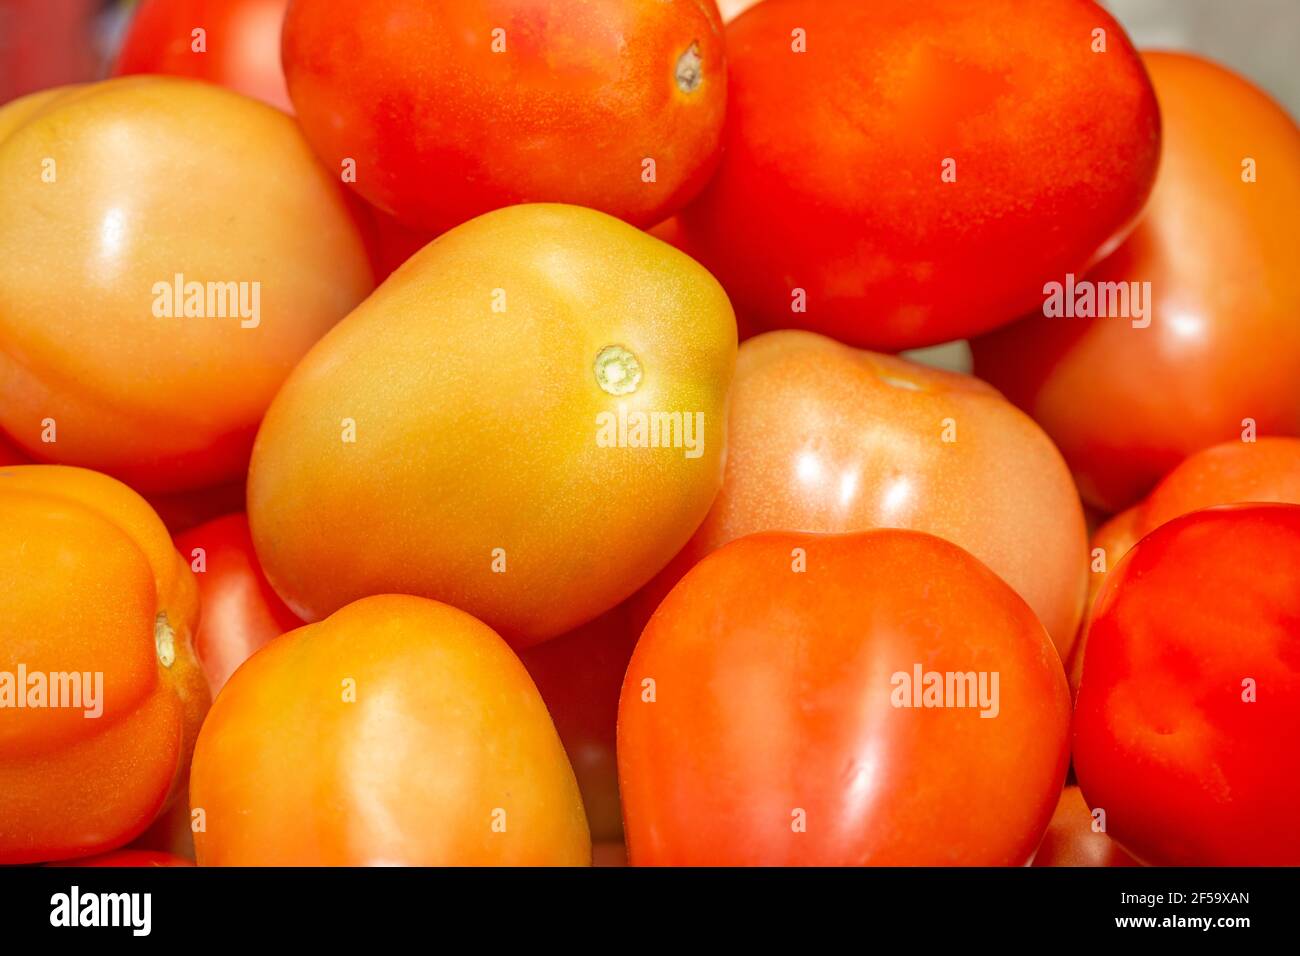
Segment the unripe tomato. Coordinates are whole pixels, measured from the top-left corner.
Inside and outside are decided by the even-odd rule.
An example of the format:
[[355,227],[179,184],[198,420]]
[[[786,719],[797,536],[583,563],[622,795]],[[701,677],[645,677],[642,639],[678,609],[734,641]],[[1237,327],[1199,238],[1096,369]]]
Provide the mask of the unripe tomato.
[[210,82],[262,101],[287,112],[293,112],[280,62],[281,28],[289,0],[142,0],[134,13],[113,69],[113,76],[147,73],[185,76]]
[[493,631],[469,615],[443,604],[415,597],[388,595],[357,601],[320,623],[295,630],[264,647],[233,675],[218,697],[200,735],[192,769],[191,806],[203,823],[195,837],[199,865],[589,865],[592,848],[577,783],[543,701],[520,661]]
[[1294,825],[1300,798],[1300,506],[1285,504],[1219,506],[1174,519],[1143,538],[1107,577],[1090,622],[1075,712],[1074,768],[1088,805],[1105,809],[1109,835],[1138,860],[1155,865],[1300,865],[1300,829]]
[[291,119],[267,106],[207,84],[167,77],[130,77],[32,95],[0,109],[0,321],[0,428],[34,457],[99,468],[148,493],[202,488],[241,477],[259,419],[289,370],[310,345],[369,291],[372,280],[363,245],[337,187],[317,164]]
[[0,667],[0,864],[28,863],[91,855],[122,846],[144,830],[183,786],[190,753],[208,702],[208,692],[190,642],[199,609],[195,583],[158,517],[135,492],[107,476],[77,468],[31,465],[0,470]]
[[742,13],[726,27],[729,81],[723,157],[716,177],[683,215],[686,245],[721,279],[740,313],[765,328],[808,328],[860,346],[891,350],[939,343],[996,327],[1042,303],[1043,283],[1086,268],[1126,231],[1147,198],[1159,157],[1159,114],[1141,62],[1115,19],[1086,0],[987,0],[962,4],[945,0],[767,0]]
[[1300,271],[1295,267],[1296,224],[1300,219],[1300,127],[1269,95],[1223,67],[1184,53],[1143,54],[1162,107],[1164,140],[1159,177],[1142,222],[1128,241],[1085,278],[1096,283],[1150,283],[1145,317],[1048,318],[1038,314],[973,343],[975,370],[1038,420],[1061,448],[1086,500],[1107,511],[1119,511],[1138,501],[1160,478],[1189,454],[1254,429],[1260,435],[1300,435]]
[[748,339],[740,348],[728,422],[727,456],[723,486],[706,518],[685,548],[635,601],[644,619],[676,580],[705,555],[742,535],[771,530],[842,533],[882,527],[908,528],[938,535],[968,550],[1006,580],[1032,606],[1065,659],[1069,654],[1083,606],[1087,570],[1085,521],[1079,499],[1061,456],[1034,422],[980,380],[889,356],[860,351],[805,331],[779,331]]
[[249,480],[249,517],[256,549],[270,582],[298,615],[312,621],[361,596],[404,592],[443,600],[476,615],[520,648],[568,631],[619,603],[667,563],[703,518],[722,480],[726,400],[735,362],[735,322],[726,295],[704,268],[665,244],[609,216],[576,206],[534,205],[497,210],[446,234],[414,256],[302,361],[272,404],[257,440]]
[[438,232],[495,208],[526,202],[563,202],[592,207],[646,227],[675,212],[701,189],[716,165],[726,96],[721,19],[713,0],[365,0],[341,12],[335,0],[292,0],[284,26],[283,59],[289,90],[306,135],[330,170],[355,167],[354,188],[370,202],[419,230]]
[[671,592],[643,632],[628,669],[619,708],[618,759],[629,858],[633,865],[1019,865],[1029,861],[1052,814],[1068,765],[1069,697],[1062,666],[1045,631],[1025,602],[991,571],[958,546],[918,531],[883,530],[851,535],[759,534],[735,541],[701,561]]

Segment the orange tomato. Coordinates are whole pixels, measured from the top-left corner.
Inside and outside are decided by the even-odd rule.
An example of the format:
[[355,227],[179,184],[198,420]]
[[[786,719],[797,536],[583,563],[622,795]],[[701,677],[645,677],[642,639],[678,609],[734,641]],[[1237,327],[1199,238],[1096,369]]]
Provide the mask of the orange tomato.
[[541,694],[572,763],[580,788],[593,840],[619,844],[622,838],[622,823],[617,781],[616,728],[619,695],[626,668],[639,633],[633,624],[626,605],[621,605],[567,634],[520,652],[520,657]]
[[[1160,154],[1159,116],[1150,81],[1120,25],[1098,5],[1080,0],[978,0],[765,0],[736,17],[726,28],[728,87],[722,157],[716,176],[681,216],[688,243],[728,290],[739,312],[764,329],[800,327],[861,346],[890,351],[940,343],[997,327],[1041,303],[1043,283],[1086,268],[1127,233],[1150,191]],[[1105,33],[1106,52],[1097,51],[1097,29]]]
[[270,408],[256,442],[249,480],[249,518],[257,551],[270,582],[295,612],[312,621],[361,596],[404,592],[443,600],[475,614],[520,648],[568,631],[618,604],[667,563],[703,518],[721,482],[727,394],[735,361],[735,321],[724,292],[701,266],[656,239],[600,212],[575,207],[536,204],[492,212],[442,236],[409,261],[303,359]]
[[293,0],[284,23],[283,60],[289,91],[304,131],[327,167],[338,172],[353,163],[352,185],[366,200],[418,230],[439,232],[492,209],[525,202],[564,202],[593,207],[640,225],[651,225],[676,211],[704,185],[716,164],[726,98],[722,27],[714,2],[695,0],[454,0],[355,0],[342,12],[334,0]]
[[1064,788],[1046,832],[1034,858],[1033,865],[1037,867],[1122,867],[1139,865],[1106,835],[1103,816],[1095,816],[1086,803],[1078,786],[1071,785]]
[[286,632],[300,627],[303,623],[280,600],[267,581],[254,552],[246,515],[232,514],[210,521],[176,537],[176,547],[195,573],[203,612],[194,639],[195,650],[214,698],[237,668],[258,649]]
[[723,485],[707,517],[682,552],[636,601],[643,619],[674,582],[705,555],[740,536],[761,531],[851,532],[883,527],[909,528],[937,535],[964,547],[1011,584],[1038,614],[1064,659],[1069,654],[1083,605],[1087,576],[1085,523],[1080,503],[1061,456],[1035,423],[983,383],[968,376],[923,366],[899,358],[860,351],[807,332],[787,331],[762,334],[740,346],[728,425],[726,470]]
[[[1251,503],[1281,503],[1300,504],[1300,438],[1266,437],[1252,442],[1230,441],[1194,453],[1165,476],[1144,501],[1113,518],[1099,529],[1092,539],[1092,564],[1087,605],[1090,610],[1108,573],[1139,540],[1167,522],[1191,512],[1220,505]],[[1082,627],[1069,668],[1071,687],[1077,689],[1082,671],[1086,629]]]
[[259,419],[288,372],[309,346],[368,292],[373,282],[362,243],[337,186],[317,164],[291,119],[276,110],[213,86],[179,78],[132,77],[35,94],[0,109],[0,324],[0,427],[33,457],[103,469],[148,494],[201,488],[241,478]]
[[30,465],[0,469],[0,582],[0,761],[0,864],[28,863],[91,855],[122,846],[144,830],[182,787],[191,749],[209,697],[190,642],[198,611],[195,583],[158,517],[138,495],[108,476],[76,468]]
[[1194,451],[1240,436],[1246,419],[1254,421],[1259,434],[1300,435],[1300,271],[1295,268],[1295,224],[1300,218],[1300,127],[1264,92],[1223,67],[1187,54],[1151,53],[1143,55],[1160,101],[1164,128],[1162,166],[1143,221],[1127,242],[1086,277],[1090,282],[1150,283],[1146,318],[1048,318],[1038,314],[974,343],[975,369],[1040,422],[1070,463],[1085,499],[1112,513],[1137,502],[1165,473]]
[[618,759],[629,857],[632,865],[1018,865],[1029,861],[1052,814],[1068,763],[1069,696],[1062,667],[1045,631],[1025,602],[989,569],[959,547],[930,535],[898,529],[849,535],[759,534],[734,541],[698,563],[669,594],[641,636],[627,672],[619,708]]
[[190,795],[196,821],[195,840],[199,865],[588,865],[592,848],[576,780],[542,700],[520,661],[492,630],[460,610],[422,598],[388,595],[357,601],[320,623],[298,629],[265,646],[234,674],[218,697],[202,729],[194,757]]

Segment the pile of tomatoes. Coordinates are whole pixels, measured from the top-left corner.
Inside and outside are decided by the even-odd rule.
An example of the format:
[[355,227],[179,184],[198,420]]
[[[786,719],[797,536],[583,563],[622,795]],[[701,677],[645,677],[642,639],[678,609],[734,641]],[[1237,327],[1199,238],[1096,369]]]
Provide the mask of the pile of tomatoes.
[[[1264,91],[1194,55],[1136,51],[1117,22],[1092,0],[732,0],[293,0],[143,0],[108,80],[46,90],[0,105],[0,863],[268,865],[446,864],[963,865],[1300,864],[1300,270],[1300,128]],[[896,353],[969,338],[973,376]],[[1051,288],[1096,292],[1048,309]]]

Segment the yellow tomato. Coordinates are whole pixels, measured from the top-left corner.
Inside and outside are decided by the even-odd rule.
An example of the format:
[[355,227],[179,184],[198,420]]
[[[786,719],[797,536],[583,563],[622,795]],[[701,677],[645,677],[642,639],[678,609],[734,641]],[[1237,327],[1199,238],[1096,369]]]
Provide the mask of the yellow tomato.
[[222,690],[199,736],[190,780],[197,856],[200,865],[589,865],[590,838],[575,777],[541,697],[518,658],[492,630],[460,610],[419,598],[386,594],[356,602],[321,623],[300,628],[268,644],[241,667]]
[[305,351],[369,291],[372,279],[363,245],[337,184],[318,166],[291,119],[268,106],[203,83],[163,77],[134,77],[38,93],[0,108],[0,407],[0,428],[35,457],[104,470],[149,493],[200,487],[241,477],[258,422],[284,377]]
[[393,591],[448,601],[483,620],[521,647],[576,627],[615,605],[655,574],[691,536],[721,484],[727,392],[735,365],[736,327],[730,304],[718,283],[697,263],[655,238],[594,210],[562,205],[526,205],[491,212],[446,234],[412,258],[306,356],[272,404],[257,439],[250,473],[248,509],[256,549],[273,586],[304,619],[315,620],[362,596]]

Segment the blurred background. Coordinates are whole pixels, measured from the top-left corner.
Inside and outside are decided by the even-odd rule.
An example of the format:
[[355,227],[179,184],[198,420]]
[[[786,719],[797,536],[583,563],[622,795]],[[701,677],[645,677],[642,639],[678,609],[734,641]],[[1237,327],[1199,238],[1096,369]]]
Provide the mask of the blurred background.
[[[1295,44],[1300,35],[1300,0],[1104,0],[1140,48],[1192,49],[1233,67],[1272,93],[1293,115],[1300,115],[1300,70],[1295,69]],[[37,89],[104,76],[115,55],[135,0],[0,0],[0,103]],[[724,15],[732,16],[758,0],[719,0]],[[217,12],[230,0],[210,0],[209,6]]]

